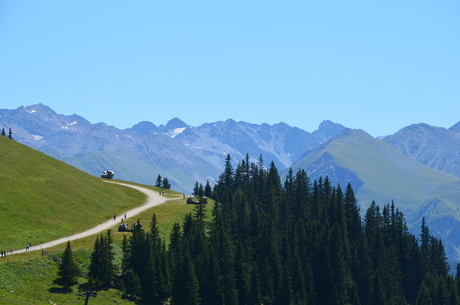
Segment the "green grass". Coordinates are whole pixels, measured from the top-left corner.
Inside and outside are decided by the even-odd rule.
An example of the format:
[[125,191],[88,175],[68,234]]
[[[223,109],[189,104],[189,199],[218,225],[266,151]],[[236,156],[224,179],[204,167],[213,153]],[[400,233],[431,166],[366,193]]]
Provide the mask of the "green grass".
[[109,219],[115,214],[119,214],[133,207],[138,206],[145,201],[145,195],[128,187],[106,183],[100,178],[89,175],[53,158],[7,138],[0,136],[0,215],[1,219],[0,232],[0,250],[23,248],[28,243],[35,245],[83,231],[103,222]]
[[[55,283],[57,276],[58,264],[47,257],[41,256],[41,251],[34,251],[26,253],[0,258],[0,300],[6,304],[44,304],[51,301],[57,304],[84,304],[84,299],[76,295],[81,284],[86,283],[86,279],[80,278],[78,284],[71,287],[71,291],[64,290],[62,286]],[[138,219],[144,224],[144,228],[148,231],[152,215],[156,214],[161,236],[167,239],[175,222],[181,223],[187,213],[193,212],[194,206],[185,204],[185,199],[172,200],[143,212],[136,216],[134,221]],[[91,253],[96,236],[91,236],[86,238],[80,239],[71,242],[72,249],[77,261],[85,272],[88,266]],[[122,298],[122,292],[111,289],[106,291],[99,291],[97,297],[91,298],[89,304],[96,305],[115,304],[135,304],[130,301]],[[129,237],[131,233],[114,232],[114,246],[118,254],[124,234]],[[61,256],[65,248],[65,243],[46,250],[48,252],[57,256]],[[212,204],[211,202],[206,209],[206,214],[210,216]],[[121,257],[119,253],[116,261],[120,261]],[[168,192],[173,196],[178,197],[172,192]]]
[[[68,290],[54,283],[59,265],[47,257],[40,257],[28,261],[14,262],[6,264],[0,264],[0,299],[2,304],[20,305],[39,304],[56,304],[84,304],[85,299],[81,296],[76,296],[79,292],[79,285],[75,285]],[[123,304],[136,304],[122,298],[122,292],[111,289],[104,291],[99,291],[96,297],[90,299],[89,304],[94,305]],[[79,282],[84,283],[86,279],[80,278]]]
[[[131,188],[105,182],[103,179],[89,175],[33,149],[4,137],[0,137],[0,215],[1,219],[0,234],[0,250],[23,248],[26,243],[39,244],[89,229],[111,218],[114,214],[118,215],[145,202],[145,195]],[[33,251],[0,258],[0,304],[50,304],[84,304],[84,297],[76,295],[81,284],[87,283],[85,278],[80,278],[79,283],[67,290],[55,283],[57,276],[58,264],[47,257],[41,256],[41,251]],[[193,211],[194,206],[185,204],[182,194],[167,190],[165,196],[172,199],[161,205],[152,208],[128,220],[129,224],[139,219],[144,225],[145,230],[149,229],[152,215],[156,214],[160,232],[167,241],[173,224],[177,222],[181,223],[185,215]],[[71,242],[74,255],[84,271],[86,271],[96,236],[95,235]],[[91,298],[89,304],[135,304],[123,298],[120,291],[111,289],[106,291],[99,291],[97,297]],[[117,262],[121,261],[120,246],[124,236],[132,234],[115,232],[119,223],[114,222],[114,247],[118,253]],[[45,250],[57,256],[62,255],[65,247],[65,243]],[[154,187],[141,185],[157,191]]]

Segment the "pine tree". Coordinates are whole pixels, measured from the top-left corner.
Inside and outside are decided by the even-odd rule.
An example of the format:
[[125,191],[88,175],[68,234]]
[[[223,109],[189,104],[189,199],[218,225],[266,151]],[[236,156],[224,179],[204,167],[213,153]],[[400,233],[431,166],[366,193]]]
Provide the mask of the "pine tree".
[[2,136],[6,136],[5,128],[2,128],[2,134],[1,132]]
[[193,193],[191,193],[195,196],[198,196],[199,189],[199,185],[200,185],[198,181],[197,182],[196,180],[195,185],[193,189]]
[[126,274],[125,275],[125,280],[126,292],[129,296],[133,298],[134,297],[140,296],[141,292],[141,284],[138,275],[133,271],[131,271]]
[[161,188],[162,186],[162,178],[160,174],[158,174],[155,185],[155,187]]
[[9,133],[8,138],[12,139],[12,135],[13,133],[11,128],[9,128]]
[[58,275],[64,285],[72,285],[76,283],[76,280],[80,273],[79,267],[73,255],[70,243],[68,240],[65,250],[63,254],[62,260],[59,266]]
[[162,187],[165,189],[169,190],[171,187],[171,185],[168,179],[169,178],[164,177],[166,178],[163,178]]
[[89,280],[91,286],[97,287],[101,286],[101,281],[99,277],[100,273],[101,273],[102,247],[101,243],[102,243],[101,239],[103,238],[102,233],[101,233],[100,237],[97,237],[94,246],[91,256],[89,270],[88,274]]
[[212,189],[209,183],[209,181],[208,179],[204,189],[204,196],[209,197],[213,196],[212,195]]
[[204,189],[202,184],[199,185],[199,186],[197,195],[200,199],[204,197]]
[[104,287],[109,287],[112,285],[115,278],[115,266],[113,262],[114,256],[114,252],[112,246],[112,241],[111,230],[107,230],[105,237],[103,233],[96,239],[90,262],[89,272],[88,274],[91,284],[97,287],[99,286]]

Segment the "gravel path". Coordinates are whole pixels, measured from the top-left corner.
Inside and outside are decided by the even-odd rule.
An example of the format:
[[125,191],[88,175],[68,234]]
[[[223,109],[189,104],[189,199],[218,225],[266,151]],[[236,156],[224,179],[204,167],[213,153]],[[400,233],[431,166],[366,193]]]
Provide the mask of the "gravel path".
[[[145,204],[141,206],[125,212],[116,218],[116,220],[111,219],[93,228],[83,232],[39,245],[30,246],[29,251],[39,250],[55,246],[65,242],[74,240],[89,236],[109,229],[115,225],[119,225],[122,217],[126,214],[128,219],[129,219],[135,216],[139,213],[154,206],[161,204],[170,199],[168,199],[158,194],[158,192],[145,188],[128,184],[121,183],[115,182],[108,182],[111,183],[115,183],[133,188],[139,190],[147,195],[147,200]],[[18,250],[20,249],[14,251],[13,254],[26,252],[26,248]]]

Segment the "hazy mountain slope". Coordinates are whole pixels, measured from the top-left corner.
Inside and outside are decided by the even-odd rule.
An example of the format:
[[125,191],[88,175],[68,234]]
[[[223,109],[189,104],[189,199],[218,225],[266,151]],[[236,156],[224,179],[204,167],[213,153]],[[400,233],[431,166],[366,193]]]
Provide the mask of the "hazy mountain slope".
[[332,138],[345,128],[343,125],[338,124],[328,121],[321,123],[318,130],[312,133],[281,123],[273,125],[263,124],[260,125],[243,122],[237,122],[230,119],[224,122],[207,123],[197,127],[187,128],[175,138],[187,146],[198,150],[207,157],[209,161],[221,168],[225,161],[225,153],[230,153],[233,160],[243,160],[247,152],[255,161],[262,154],[265,161],[269,162],[274,161],[278,168],[284,168],[288,166],[305,152]]
[[[331,172],[335,175],[330,181],[334,184],[339,183],[344,187],[351,181],[360,204],[367,208],[374,199],[381,206],[394,201],[396,205],[405,215],[412,232],[418,233],[421,217],[425,216],[429,225],[438,236],[443,238],[447,246],[450,257],[457,257],[457,250],[460,245],[460,240],[456,238],[460,233],[460,210],[460,178],[425,166],[411,158],[401,153],[384,142],[374,138],[361,130],[346,129],[335,138],[308,153],[292,165],[294,172],[299,168],[304,168],[313,180],[321,176],[331,176]],[[445,220],[447,216],[451,221],[447,228]],[[442,222],[443,227],[439,227]]]
[[126,130],[121,130],[103,123],[92,124],[77,115],[67,116],[57,114],[46,106],[39,104],[8,111],[0,110],[0,119],[1,125],[14,130],[14,139],[44,152],[98,177],[103,170],[111,169],[115,170],[115,178],[153,185],[159,173],[163,177],[168,177],[174,188],[181,190],[185,187],[192,187],[197,179],[214,179],[222,170],[209,163],[205,159],[169,136],[157,131],[165,126],[156,127],[153,123],[142,122]]
[[429,167],[453,174],[460,178],[460,122],[449,129],[435,127],[425,124],[413,124],[402,129],[393,135],[385,137],[383,140],[390,145],[404,154],[416,160]]
[[52,157],[6,137],[0,136],[0,178],[2,182],[0,188],[0,209],[2,219],[0,229],[0,249],[21,248],[27,243],[38,244],[79,232],[92,227],[111,218],[113,214],[144,203],[144,196],[138,192],[131,189],[112,184],[104,183],[101,178],[96,178]]
[[196,181],[205,184],[208,179],[213,184],[222,171],[226,155],[230,153],[235,164],[243,158],[248,152],[255,161],[261,153],[267,163],[274,161],[280,169],[289,165],[303,153],[321,144],[339,133],[345,127],[328,121],[323,122],[317,131],[310,133],[283,123],[272,125],[264,124],[260,125],[230,120],[223,122],[208,123],[198,127],[191,127],[176,117],[164,125],[157,126],[150,122],[141,122],[128,129],[121,130],[103,123],[92,124],[77,115],[66,116],[57,114],[46,105],[39,104],[12,110],[0,110],[0,126],[13,129],[16,140],[47,153],[97,177],[103,170],[110,169],[115,170],[115,178],[153,185],[158,174],[169,179],[174,189],[190,192]]
[[460,132],[460,121],[456,123],[456,124],[449,128],[449,130],[454,130],[452,131]]

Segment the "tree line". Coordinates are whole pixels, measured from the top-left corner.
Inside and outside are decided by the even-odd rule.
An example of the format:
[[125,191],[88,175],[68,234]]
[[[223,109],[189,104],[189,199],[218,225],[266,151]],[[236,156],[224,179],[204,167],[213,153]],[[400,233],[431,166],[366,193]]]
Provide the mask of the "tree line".
[[291,168],[283,184],[273,162],[266,169],[261,157],[257,163],[251,162],[248,154],[234,169],[228,154],[224,170],[209,196],[215,200],[211,219],[205,218],[204,205],[197,205],[193,213],[186,216],[182,224],[176,223],[171,231],[168,244],[159,234],[156,216],[153,215],[149,231],[135,228],[132,236],[123,240],[123,258],[120,277],[116,278],[111,255],[103,252],[110,251],[110,233],[97,239],[92,255],[89,276],[91,282],[100,287],[118,286],[131,298],[145,304],[162,304],[168,301],[173,304],[350,304],[356,305],[429,304],[459,304],[460,279],[450,275],[442,241],[431,235],[424,220],[421,225],[420,236],[409,233],[403,214],[391,203],[380,208],[374,201],[362,217],[352,188],[349,183],[343,191],[340,185],[332,186],[327,177],[311,181],[303,169],[295,173]]

